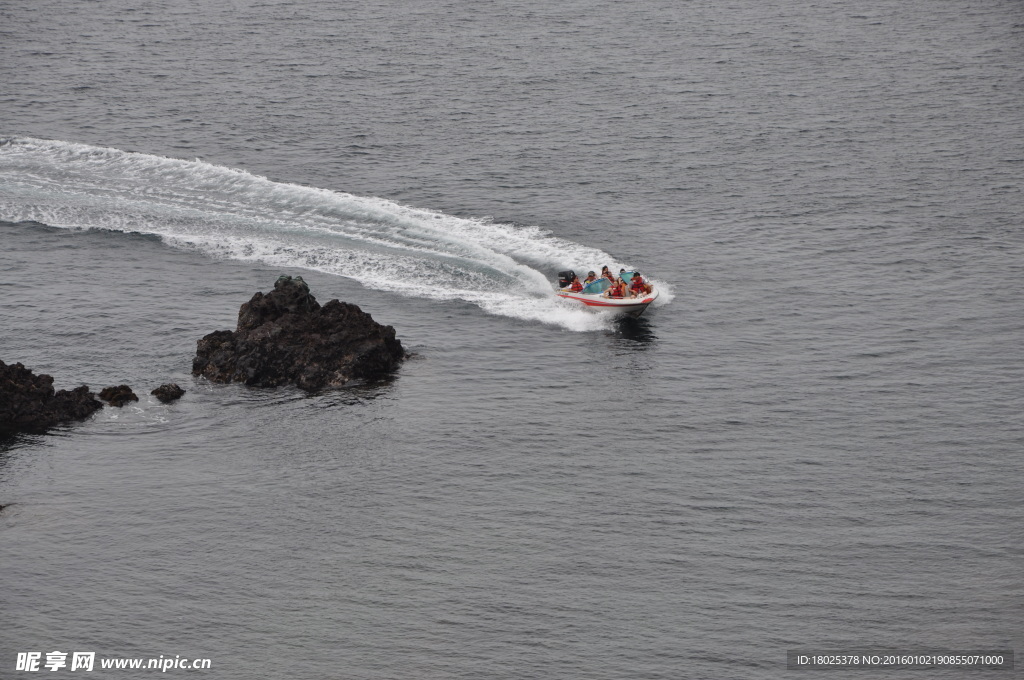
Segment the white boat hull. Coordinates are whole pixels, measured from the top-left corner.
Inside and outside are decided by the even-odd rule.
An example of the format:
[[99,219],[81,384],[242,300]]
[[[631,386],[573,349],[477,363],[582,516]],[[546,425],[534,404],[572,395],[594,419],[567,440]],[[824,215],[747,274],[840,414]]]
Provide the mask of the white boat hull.
[[658,291],[654,290],[649,294],[633,298],[606,298],[602,294],[590,295],[563,290],[559,290],[556,294],[562,298],[577,301],[597,311],[608,311],[625,313],[634,316],[638,316],[646,310],[647,306],[656,300],[658,296]]

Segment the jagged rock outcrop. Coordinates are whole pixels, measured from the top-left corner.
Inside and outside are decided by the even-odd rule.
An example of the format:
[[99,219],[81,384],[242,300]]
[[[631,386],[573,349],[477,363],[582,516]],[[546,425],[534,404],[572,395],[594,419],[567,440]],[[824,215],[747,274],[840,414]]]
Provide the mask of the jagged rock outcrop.
[[35,375],[21,363],[9,365],[0,360],[0,434],[19,432],[41,433],[60,423],[87,418],[103,406],[85,384],[73,390],[54,391],[52,377],[45,374]]
[[393,327],[379,324],[356,305],[332,300],[321,307],[301,277],[282,276],[275,284],[274,290],[265,295],[259,292],[240,308],[236,331],[216,331],[199,340],[192,373],[216,382],[243,382],[247,385],[265,387],[293,384],[307,391],[340,386],[354,379],[372,380],[382,378],[392,373],[406,356]]
[[115,407],[122,407],[127,403],[131,401],[138,401],[138,398],[129,386],[123,384],[118,386],[105,387],[99,394],[100,399]]
[[175,383],[166,383],[155,389],[150,393],[157,397],[160,402],[167,403],[174,401],[182,397],[187,392]]

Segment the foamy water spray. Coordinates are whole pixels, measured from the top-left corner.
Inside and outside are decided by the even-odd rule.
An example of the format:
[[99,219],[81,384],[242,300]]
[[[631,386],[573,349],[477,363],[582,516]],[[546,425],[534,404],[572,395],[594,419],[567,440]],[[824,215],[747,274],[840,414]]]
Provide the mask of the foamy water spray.
[[376,198],[276,182],[242,171],[195,161],[188,161],[66,142],[21,138],[0,142],[0,218],[9,221],[34,220],[54,227],[99,229],[156,234],[173,247],[196,250],[213,257],[261,262],[286,269],[304,268],[355,279],[367,287],[420,298],[467,301],[490,313],[552,324],[579,331],[607,328],[611,319],[577,308],[552,296],[549,278],[537,268],[624,266],[604,252],[552,236],[536,227],[521,227],[480,219],[465,219]]

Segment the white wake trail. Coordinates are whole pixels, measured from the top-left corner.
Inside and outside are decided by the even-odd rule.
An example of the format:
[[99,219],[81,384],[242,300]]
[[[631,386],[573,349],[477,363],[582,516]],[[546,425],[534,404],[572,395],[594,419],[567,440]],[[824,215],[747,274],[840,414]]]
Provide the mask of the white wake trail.
[[552,296],[550,273],[568,266],[581,268],[626,267],[604,252],[553,236],[541,229],[452,216],[383,199],[271,181],[241,170],[210,164],[59,141],[19,138],[0,142],[0,219],[14,222],[34,220],[54,227],[99,229],[155,234],[172,247],[196,250],[213,257],[262,262],[285,269],[304,268],[356,279],[364,286],[419,298],[467,301],[492,314],[537,321],[580,331],[610,327],[609,318],[570,306]]

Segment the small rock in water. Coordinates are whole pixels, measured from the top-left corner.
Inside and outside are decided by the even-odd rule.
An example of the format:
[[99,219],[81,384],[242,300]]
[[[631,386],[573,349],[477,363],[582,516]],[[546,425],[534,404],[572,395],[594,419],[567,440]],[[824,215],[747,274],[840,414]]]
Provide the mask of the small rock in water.
[[99,394],[100,399],[115,407],[121,407],[130,401],[138,401],[138,397],[134,393],[128,385],[120,385],[115,387],[105,387]]
[[293,384],[307,391],[340,386],[354,379],[374,380],[391,374],[406,356],[393,327],[379,324],[356,305],[332,300],[321,307],[301,277],[281,276],[275,284],[274,290],[265,295],[259,292],[240,308],[236,331],[216,331],[199,340],[192,373],[216,382],[242,382],[251,386],[268,387]]
[[156,396],[161,402],[166,403],[174,401],[182,397],[186,391],[173,383],[167,383],[169,384],[164,384],[152,391],[151,394]]
[[85,419],[103,406],[85,385],[70,391],[66,390],[54,391],[53,378],[45,374],[35,375],[20,362],[9,366],[0,360],[0,433],[28,432],[40,433],[62,422]]

